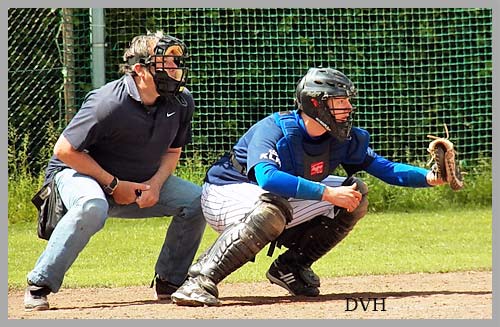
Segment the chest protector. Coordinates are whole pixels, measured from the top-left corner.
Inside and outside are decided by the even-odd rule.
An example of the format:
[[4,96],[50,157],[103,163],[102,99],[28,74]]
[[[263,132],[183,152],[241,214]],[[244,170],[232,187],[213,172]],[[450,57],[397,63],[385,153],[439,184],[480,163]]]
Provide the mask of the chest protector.
[[337,143],[333,137],[326,137],[319,140],[311,140],[306,136],[305,132],[299,125],[293,112],[280,112],[273,114],[276,123],[281,129],[283,133],[283,137],[277,142],[277,150],[281,163],[281,170],[296,176],[300,176],[309,180],[320,181],[327,177],[340,164],[361,165],[366,157],[369,141],[369,135],[367,131],[357,128],[352,128],[351,133],[351,139],[345,141],[341,143]]

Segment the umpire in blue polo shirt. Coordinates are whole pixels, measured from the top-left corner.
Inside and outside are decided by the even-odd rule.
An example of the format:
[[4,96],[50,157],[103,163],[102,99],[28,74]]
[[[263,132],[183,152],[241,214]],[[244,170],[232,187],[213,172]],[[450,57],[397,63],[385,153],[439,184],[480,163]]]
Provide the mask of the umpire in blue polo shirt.
[[65,274],[93,235],[103,228],[108,217],[139,218],[173,216],[155,267],[155,295],[157,299],[167,299],[185,279],[190,265],[199,246],[206,224],[200,206],[201,187],[173,175],[181,154],[181,148],[191,140],[191,122],[194,110],[194,99],[185,86],[188,72],[184,62],[187,57],[187,48],[181,40],[159,32],[134,37],[124,55],[124,63],[121,68],[124,76],[90,92],[86,97],[79,111],[65,129],[54,147],[54,154],[46,169],[45,183],[54,179],[67,212],[61,219],[51,235],[46,248],[39,258],[33,270],[28,274],[24,302],[26,310],[49,310],[48,294],[58,292],[63,281]]

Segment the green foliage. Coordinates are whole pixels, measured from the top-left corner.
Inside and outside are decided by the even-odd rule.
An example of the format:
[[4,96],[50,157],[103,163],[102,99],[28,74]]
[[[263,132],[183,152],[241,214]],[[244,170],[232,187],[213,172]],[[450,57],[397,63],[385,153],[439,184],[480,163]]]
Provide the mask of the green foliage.
[[[28,168],[29,166],[27,162],[30,137],[30,133],[19,134],[15,127],[9,125],[9,141],[12,140],[8,145],[8,200],[9,224],[20,222],[35,222],[37,215],[36,208],[31,204],[31,199],[41,186],[43,182],[44,173],[43,168],[37,173],[33,174]],[[40,151],[35,162],[35,166],[39,167],[44,167],[51,154],[59,132],[55,128],[53,124],[49,121],[46,125],[47,135],[46,134],[47,142]]]
[[8,182],[8,220],[9,226],[12,224],[22,222],[30,222],[34,223],[36,221],[37,213],[36,209],[30,200],[41,186],[43,181],[43,176],[35,177],[28,175],[18,175],[12,178],[9,176]]
[[29,132],[24,134],[20,134],[15,126],[9,124],[8,131],[8,137],[9,141],[8,146],[8,168],[9,176],[24,176],[28,174],[28,146],[30,137]]
[[47,121],[44,127],[45,133],[45,142],[43,146],[38,153],[36,158],[35,165],[44,169],[49,159],[53,153],[53,149],[62,131],[62,127],[56,127],[52,121]]
[[[328,277],[358,275],[481,270],[492,270],[492,208],[469,209],[465,210],[458,205],[446,210],[405,213],[369,213],[356,226],[347,238],[335,248],[313,265],[313,269],[322,277]],[[108,287],[138,285],[148,287],[154,273],[154,266],[171,219],[123,219],[109,218],[102,231],[93,236],[88,245],[81,253],[65,277],[63,288],[74,287]],[[8,288],[21,288],[25,286],[26,274],[31,270],[47,243],[37,238],[35,225],[31,223],[19,223],[9,227],[8,236]],[[225,279],[224,283],[243,281],[265,281],[265,273],[271,263],[283,250],[276,249],[273,258],[266,256],[267,246],[258,254],[254,263],[249,262]],[[217,237],[217,233],[208,226],[196,257],[211,245]]]
[[201,185],[203,184],[203,180],[205,176],[206,168],[200,155],[196,154],[192,157],[185,158],[180,166],[176,169],[175,174],[177,176],[184,179],[189,180],[196,184]]
[[[53,148],[62,130],[61,127],[56,127],[51,120],[46,121],[41,127],[43,134],[43,144],[37,144],[37,151],[33,151],[33,143],[35,139],[30,130],[24,130],[22,131],[18,128],[9,120],[8,129],[8,166],[9,176],[15,176],[29,174],[37,174],[44,169],[47,162],[52,154]],[[35,130],[35,134],[41,132]]]

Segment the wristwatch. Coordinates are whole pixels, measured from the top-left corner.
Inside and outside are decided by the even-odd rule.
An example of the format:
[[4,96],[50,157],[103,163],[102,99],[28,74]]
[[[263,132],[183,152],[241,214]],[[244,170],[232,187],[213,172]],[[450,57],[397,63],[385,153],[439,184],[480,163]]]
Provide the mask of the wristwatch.
[[109,195],[112,195],[116,188],[117,188],[119,181],[117,177],[113,177],[113,179],[109,185],[103,185],[102,187],[104,192]]

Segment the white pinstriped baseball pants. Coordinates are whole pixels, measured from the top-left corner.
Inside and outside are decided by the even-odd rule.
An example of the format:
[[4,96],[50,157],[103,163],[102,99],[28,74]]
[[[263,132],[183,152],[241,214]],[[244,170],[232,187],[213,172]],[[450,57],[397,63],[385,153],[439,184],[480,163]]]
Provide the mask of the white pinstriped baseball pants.
[[[228,226],[242,220],[246,214],[252,210],[260,195],[266,191],[255,184],[245,183],[230,184],[221,186],[205,183],[202,188],[201,203],[202,209],[208,224],[215,230],[220,233]],[[330,203],[325,201],[308,200],[289,198],[289,202],[293,209],[293,219],[285,228],[289,228],[310,220],[316,216],[321,215],[333,218],[335,214],[334,206]],[[333,187],[341,186],[342,182],[347,178],[330,175],[321,182],[324,184]]]

